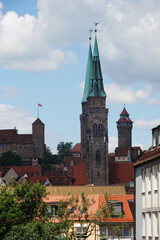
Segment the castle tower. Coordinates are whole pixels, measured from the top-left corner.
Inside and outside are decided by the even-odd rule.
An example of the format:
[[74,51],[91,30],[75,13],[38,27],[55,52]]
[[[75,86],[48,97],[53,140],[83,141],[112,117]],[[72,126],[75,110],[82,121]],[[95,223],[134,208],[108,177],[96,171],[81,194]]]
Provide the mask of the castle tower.
[[92,57],[91,41],[90,40],[87,68],[85,82],[84,92],[82,100],[82,113],[80,117],[81,127],[81,153],[82,161],[86,163],[86,172],[87,184],[102,185],[108,185],[108,110],[106,107],[106,94],[104,90],[103,83],[98,47],[97,41],[96,30],[95,31],[95,39],[93,55]]
[[38,118],[32,123],[32,138],[34,146],[34,156],[36,157],[43,158],[44,156],[44,130],[45,126],[43,122]]
[[130,120],[128,112],[127,112],[125,107],[124,106],[123,110],[120,115],[120,118],[117,122],[118,136],[118,147],[132,147],[132,132],[133,122]]

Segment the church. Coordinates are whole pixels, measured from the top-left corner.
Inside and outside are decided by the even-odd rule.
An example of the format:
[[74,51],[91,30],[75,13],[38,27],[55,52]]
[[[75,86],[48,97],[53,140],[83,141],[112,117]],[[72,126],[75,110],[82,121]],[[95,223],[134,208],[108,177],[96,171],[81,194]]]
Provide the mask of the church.
[[92,54],[91,41],[91,37],[90,40],[88,59],[87,68],[85,82],[84,92],[82,100],[82,113],[80,117],[81,127],[81,161],[86,163],[86,178],[87,184],[100,185],[108,185],[108,110],[106,107],[106,94],[104,90],[102,73],[101,68],[98,46],[97,39],[97,30],[95,30],[95,37],[93,53]]
[[82,114],[80,115],[81,131],[81,162],[84,162],[86,165],[86,184],[99,185],[105,185],[133,181],[134,177],[133,164],[138,158],[138,155],[142,154],[142,151],[140,147],[132,147],[132,131],[133,123],[130,118],[125,106],[124,107],[117,122],[118,138],[118,146],[116,148],[114,153],[108,153],[108,109],[106,106],[106,94],[104,88],[98,47],[97,36],[97,30],[95,30],[95,35],[93,53],[91,46],[91,37],[88,39],[90,40],[87,66],[83,96],[82,101]]

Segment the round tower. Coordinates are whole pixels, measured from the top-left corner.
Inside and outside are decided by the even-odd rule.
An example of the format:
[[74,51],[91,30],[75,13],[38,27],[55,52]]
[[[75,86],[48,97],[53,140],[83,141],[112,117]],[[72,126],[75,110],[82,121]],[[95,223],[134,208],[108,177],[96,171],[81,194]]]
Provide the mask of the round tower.
[[120,115],[120,119],[117,121],[118,137],[118,147],[131,147],[132,145],[132,132],[133,122],[130,120],[128,112],[127,112],[125,107],[124,106],[123,110]]

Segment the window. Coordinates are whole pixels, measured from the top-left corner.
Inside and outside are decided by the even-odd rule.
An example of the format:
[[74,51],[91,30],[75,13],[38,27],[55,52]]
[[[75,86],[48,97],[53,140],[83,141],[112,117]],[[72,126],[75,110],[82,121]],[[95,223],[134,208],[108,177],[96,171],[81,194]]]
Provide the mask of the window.
[[145,213],[142,213],[142,236],[145,236],[146,234],[145,220]]
[[153,213],[153,218],[154,216],[153,223],[154,233],[155,237],[158,237],[158,232],[159,234],[158,227],[159,229],[158,218],[158,212],[154,212],[156,213]]
[[151,190],[151,186],[152,182],[151,184],[151,178],[152,168],[150,166],[148,169],[148,185],[147,183],[148,188],[148,192],[152,191]]
[[98,124],[98,137],[101,137],[102,135],[102,124]]
[[76,235],[77,239],[82,239],[80,240],[86,239],[87,235],[87,227],[82,227],[84,226],[80,227],[82,226],[78,227],[76,227]]
[[153,176],[154,180],[154,182],[153,186],[155,191],[158,190],[158,176],[159,170],[158,165],[155,165],[154,168],[153,174],[154,178]]
[[56,205],[48,205],[47,208],[47,214],[48,214],[52,217],[56,217],[58,212],[58,206]]
[[108,201],[111,205],[112,203],[113,209],[112,217],[117,216],[115,217],[120,216],[123,214],[123,202],[115,201]]
[[142,169],[142,174],[141,172],[142,178],[142,193],[146,192],[145,191],[145,171],[146,173],[145,169]]
[[123,231],[123,236],[126,237],[130,237],[131,235],[130,229],[128,228],[124,228]]
[[99,230],[100,238],[102,240],[106,240],[107,235],[106,232],[106,227],[102,225],[103,226],[99,226]]
[[101,176],[100,175],[99,170],[97,173],[97,177]]
[[93,124],[93,136],[96,137],[97,135],[97,124]]
[[152,230],[151,217],[151,213],[147,213],[148,217],[148,222],[147,220],[148,226],[148,235],[151,236],[152,236]]
[[117,239],[117,236],[122,236],[122,229],[121,228],[117,228],[116,226],[114,227],[108,227],[108,237],[113,237],[111,238],[116,237]]
[[101,159],[100,152],[100,150],[97,150],[96,153],[96,162],[99,163],[100,163]]

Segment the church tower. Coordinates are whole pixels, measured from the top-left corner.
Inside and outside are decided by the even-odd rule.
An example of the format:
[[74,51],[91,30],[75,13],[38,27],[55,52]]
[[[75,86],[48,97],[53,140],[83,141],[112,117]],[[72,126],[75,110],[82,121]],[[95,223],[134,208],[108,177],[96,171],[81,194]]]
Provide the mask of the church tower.
[[93,55],[92,57],[91,41],[91,37],[90,39],[88,59],[84,91],[82,101],[82,113],[80,117],[81,127],[81,157],[83,162],[86,162],[86,174],[87,184],[102,185],[108,185],[108,110],[106,107],[106,94],[104,90],[103,81],[100,62],[97,39],[96,34],[97,30],[95,30],[95,38]]
[[132,132],[133,122],[130,120],[129,115],[125,107],[124,106],[123,110],[120,115],[120,119],[117,121],[118,137],[118,147],[132,147]]

